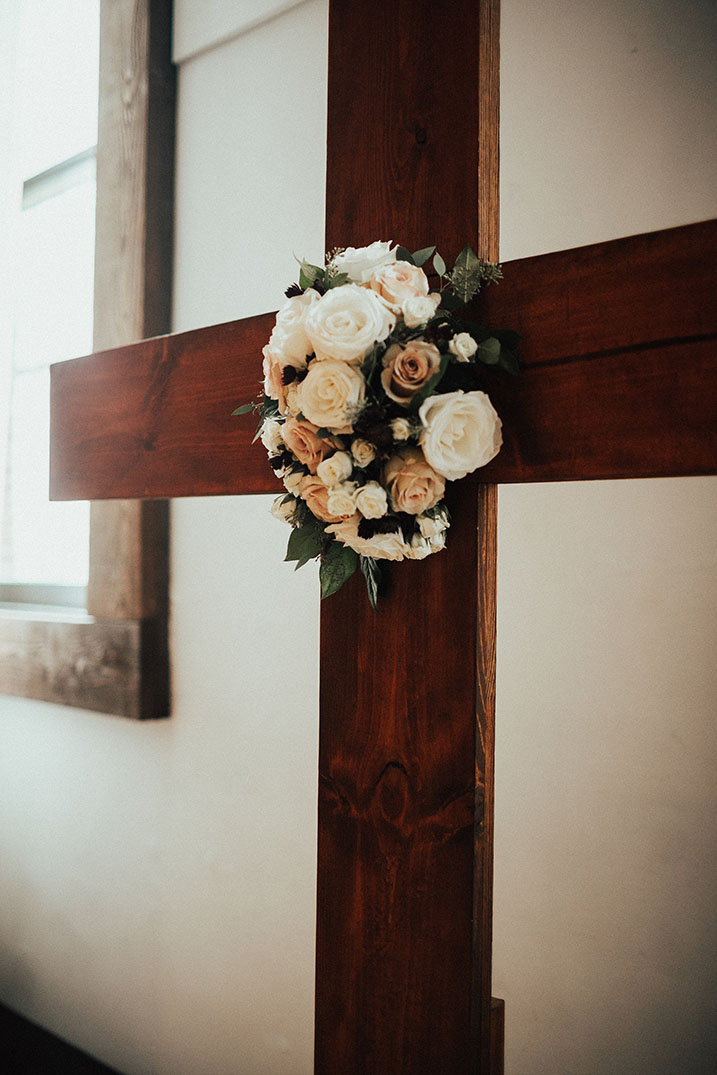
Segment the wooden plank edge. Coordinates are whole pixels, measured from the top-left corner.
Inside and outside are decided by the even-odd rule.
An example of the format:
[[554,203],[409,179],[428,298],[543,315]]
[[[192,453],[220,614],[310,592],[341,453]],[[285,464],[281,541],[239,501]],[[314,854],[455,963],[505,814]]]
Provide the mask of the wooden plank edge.
[[164,620],[96,620],[89,616],[58,613],[28,613],[0,609],[0,692],[134,719],[150,719],[169,715],[169,668],[166,624]]
[[492,998],[490,1013],[490,1065],[488,1071],[489,1075],[504,1075],[504,1052],[505,1030],[505,1003],[502,999]]

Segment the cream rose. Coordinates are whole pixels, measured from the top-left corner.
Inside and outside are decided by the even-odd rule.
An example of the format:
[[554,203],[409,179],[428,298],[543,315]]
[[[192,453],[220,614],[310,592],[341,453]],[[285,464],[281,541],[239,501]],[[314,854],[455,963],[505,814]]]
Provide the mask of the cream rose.
[[317,474],[329,488],[347,480],[351,475],[353,468],[353,460],[351,455],[344,451],[337,451],[328,458],[324,459],[317,469]]
[[419,416],[424,428],[419,440],[426,459],[436,472],[449,480],[457,480],[487,463],[497,455],[502,443],[501,422],[487,395],[480,391],[468,392],[457,391],[450,393],[432,396],[423,402],[419,410]]
[[395,262],[396,258],[395,250],[390,250],[391,242],[375,241],[370,246],[358,248],[348,247],[334,259],[334,266],[338,271],[347,273],[351,281],[360,284],[367,284],[372,275],[379,267]]
[[335,450],[335,445],[330,441],[317,436],[317,427],[311,423],[307,421],[292,417],[287,419],[281,428],[283,433],[283,441],[286,446],[302,464],[306,465],[312,473],[316,473],[319,465],[326,456]]
[[373,519],[382,517],[387,513],[388,501],[386,490],[379,482],[371,481],[360,487],[356,493],[355,498],[356,507],[364,518]]
[[355,497],[357,487],[356,483],[344,481],[335,485],[329,489],[329,493],[327,503],[329,512],[334,516],[339,517],[347,517],[352,515],[356,512]]
[[327,360],[322,362],[312,362],[308,373],[297,389],[296,399],[304,416],[318,428],[327,428],[334,432],[351,432],[353,418],[365,401],[365,380],[360,371],[344,362]]
[[330,512],[328,503],[329,497],[329,490],[316,475],[306,475],[302,477],[299,489],[299,494],[315,517],[326,522],[337,522],[341,520],[341,515],[335,515]]
[[430,516],[420,515],[416,520],[419,527],[420,533],[424,538],[431,539],[443,533],[449,526],[448,520],[445,514],[441,513],[436,515]]
[[269,397],[277,401],[280,412],[284,414],[286,407],[285,387],[283,383],[283,368],[279,354],[274,353],[267,344],[263,349],[264,392]]
[[297,499],[293,497],[287,499],[284,495],[275,498],[271,506],[270,511],[273,516],[283,522],[291,522],[295,514],[298,503]]
[[367,441],[360,438],[355,438],[351,445],[351,454],[357,466],[364,469],[368,465],[376,458],[376,450],[374,445]]
[[472,356],[477,352],[478,346],[476,342],[470,334],[466,332],[462,332],[453,336],[449,343],[449,351],[457,357],[458,361],[463,362],[468,362]]
[[383,473],[383,481],[388,493],[390,504],[394,510],[416,515],[423,513],[435,505],[444,496],[445,482],[426,461],[420,449],[407,446],[392,456],[385,465]]
[[395,441],[402,442],[408,440],[411,435],[412,430],[411,423],[406,418],[396,418],[391,423],[391,428],[393,435]]
[[386,338],[395,325],[395,317],[373,292],[354,284],[347,284],[330,290],[311,306],[305,320],[307,334],[317,360],[338,360],[350,363],[360,363],[369,353],[376,342]]
[[384,368],[381,375],[381,384],[387,396],[395,402],[404,407],[409,405],[414,395],[439,371],[441,358],[440,353],[434,345],[422,340],[410,340],[405,345],[393,344],[388,348],[383,358]]
[[407,299],[403,304],[402,311],[405,324],[410,328],[414,328],[424,324],[434,316],[441,300],[440,294],[434,293],[424,296],[419,296]]
[[288,299],[277,314],[275,325],[269,343],[270,348],[284,358],[286,363],[302,369],[306,364],[306,357],[313,351],[305,329],[306,316],[310,307],[321,298],[316,290],[309,288],[302,294]]
[[377,534],[370,538],[361,538],[358,534],[358,524],[361,517],[357,514],[348,519],[327,527],[327,531],[334,534],[337,539],[361,555],[378,559],[386,559],[396,561],[402,560],[407,556],[408,548],[400,532],[385,534]]
[[283,483],[288,492],[297,498],[300,494],[301,486],[305,476],[301,471],[290,471],[283,476]]
[[427,278],[422,268],[405,261],[397,261],[392,264],[383,266],[374,272],[370,280],[370,287],[387,303],[397,312],[406,301],[412,298],[420,296],[427,296],[429,287]]
[[283,446],[283,425],[275,420],[271,419],[266,419],[263,424],[261,431],[261,441],[270,456],[274,456],[279,454]]

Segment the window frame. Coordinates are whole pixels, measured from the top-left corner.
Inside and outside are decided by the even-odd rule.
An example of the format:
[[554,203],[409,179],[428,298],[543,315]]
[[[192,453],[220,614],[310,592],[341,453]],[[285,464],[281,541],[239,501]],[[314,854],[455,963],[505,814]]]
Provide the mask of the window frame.
[[[169,331],[171,318],[176,70],[171,60],[171,0],[101,0],[93,349],[103,350]],[[139,719],[169,716],[168,597],[168,501],[98,501],[91,505],[89,578],[86,610],[64,607],[37,609],[25,607],[0,608],[0,692]]]

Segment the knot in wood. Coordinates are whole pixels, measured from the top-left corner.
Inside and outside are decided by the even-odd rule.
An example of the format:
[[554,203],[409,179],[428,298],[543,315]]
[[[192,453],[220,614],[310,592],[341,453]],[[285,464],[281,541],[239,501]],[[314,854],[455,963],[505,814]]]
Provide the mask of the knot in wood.
[[376,783],[374,793],[374,800],[382,817],[392,825],[396,827],[403,827],[405,822],[410,800],[410,792],[408,775],[402,764],[396,761],[391,761],[386,764]]

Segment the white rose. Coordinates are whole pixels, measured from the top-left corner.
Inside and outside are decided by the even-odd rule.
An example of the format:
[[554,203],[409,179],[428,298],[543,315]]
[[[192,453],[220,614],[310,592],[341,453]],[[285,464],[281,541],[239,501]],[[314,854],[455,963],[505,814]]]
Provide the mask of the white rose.
[[373,481],[367,483],[359,488],[355,497],[355,503],[356,507],[364,518],[372,519],[384,516],[387,512],[388,500],[385,488],[377,482]]
[[300,471],[292,471],[284,475],[283,479],[283,483],[288,492],[294,496],[298,496],[300,492],[302,482],[304,477],[304,473]]
[[424,429],[419,440],[426,459],[436,472],[449,480],[457,480],[487,463],[497,455],[502,443],[501,422],[487,395],[480,391],[468,392],[457,391],[450,393],[434,395],[425,400],[418,411]]
[[442,533],[447,529],[449,525],[448,520],[445,514],[441,513],[432,516],[422,515],[417,516],[416,521],[419,527],[420,533],[423,537],[430,539]]
[[396,259],[395,250],[390,250],[391,242],[376,241],[369,246],[358,248],[349,247],[334,258],[334,265],[338,271],[348,273],[350,280],[358,284],[367,284],[372,275],[380,266],[393,263]]
[[470,334],[466,332],[462,332],[453,336],[449,344],[449,351],[455,355],[460,362],[468,362],[472,356],[476,353],[478,346],[476,342]]
[[355,438],[351,445],[351,453],[356,464],[359,468],[364,468],[370,464],[376,457],[376,450],[374,445],[367,441],[360,438]]
[[389,305],[397,312],[403,303],[416,296],[427,296],[429,286],[427,277],[422,268],[405,261],[398,261],[392,264],[382,266],[372,274],[370,281],[371,288]]
[[398,417],[391,422],[391,428],[395,442],[401,442],[408,440],[411,435],[412,430],[411,425],[408,419]]
[[306,315],[311,306],[320,299],[318,292],[310,288],[301,295],[293,297],[287,300],[277,314],[276,320],[269,344],[272,351],[278,353],[290,364],[298,368],[305,366],[307,356],[312,350],[305,328]]
[[377,559],[385,559],[397,561],[403,560],[408,555],[408,548],[400,532],[385,534],[377,534],[370,538],[361,538],[358,534],[359,515],[355,515],[350,518],[326,527],[327,531],[333,533],[339,541],[351,548],[359,554]]
[[289,385],[285,386],[284,391],[285,409],[288,414],[294,417],[300,413],[301,409],[298,399],[299,382],[293,380]]
[[[316,474],[327,487],[332,487],[349,478],[353,469],[353,461],[351,455],[344,451],[338,451],[319,463],[316,469]],[[343,514],[338,512],[334,514]]]
[[355,502],[355,496],[357,488],[356,483],[350,482],[343,482],[330,488],[328,496],[328,509],[331,515],[336,516],[349,516],[353,515],[356,509]]
[[334,432],[350,432],[353,418],[365,401],[365,380],[360,370],[343,362],[327,360],[322,362],[312,362],[307,375],[300,384],[295,397],[304,416],[318,428],[327,428]]
[[411,540],[407,555],[409,559],[415,559],[419,560],[425,558],[433,552],[430,542],[419,534],[414,534]]
[[437,293],[433,293],[426,296],[418,296],[407,299],[403,304],[402,311],[404,323],[410,328],[414,328],[424,324],[433,317],[441,301],[441,296]]
[[293,496],[289,499],[283,496],[279,496],[273,502],[270,509],[271,514],[276,518],[284,522],[291,522],[295,514],[298,502]]
[[282,424],[272,419],[268,419],[263,424],[261,434],[261,441],[270,456],[278,455],[283,447]]
[[395,317],[374,293],[355,284],[347,284],[330,290],[311,306],[305,320],[306,330],[317,360],[339,360],[349,363],[359,363],[369,354],[376,342],[386,338],[395,325]]

